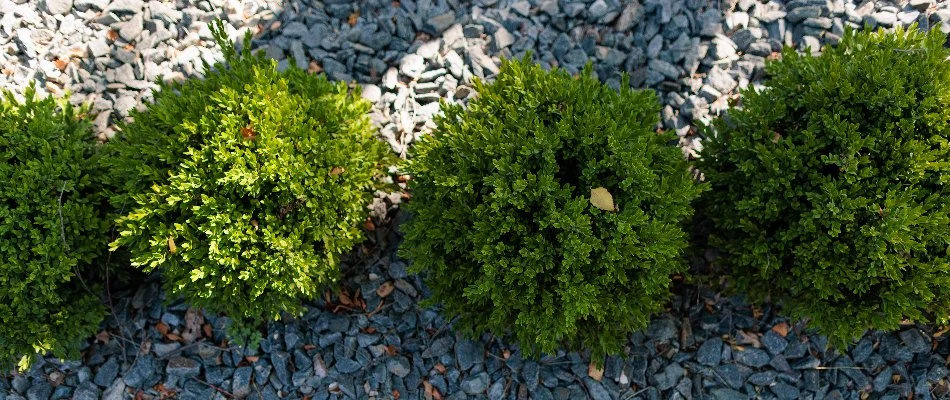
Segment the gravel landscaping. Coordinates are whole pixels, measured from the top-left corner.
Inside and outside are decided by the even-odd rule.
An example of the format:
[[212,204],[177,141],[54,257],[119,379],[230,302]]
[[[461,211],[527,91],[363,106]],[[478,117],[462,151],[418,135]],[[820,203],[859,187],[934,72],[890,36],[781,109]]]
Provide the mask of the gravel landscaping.
[[[950,398],[949,341],[932,327],[908,325],[895,334],[871,332],[844,353],[828,348],[826,338],[808,332],[803,321],[790,321],[772,307],[755,308],[705,288],[678,282],[667,313],[656,317],[646,331],[632,335],[623,357],[608,357],[602,369],[594,368],[587,354],[559,353],[532,361],[502,338],[485,335],[473,342],[456,333],[436,309],[419,304],[429,294],[420,277],[407,272],[407,261],[397,257],[402,194],[378,193],[371,207],[377,221],[373,237],[345,261],[343,292],[312,300],[304,317],[271,322],[258,349],[233,347],[224,336],[227,318],[203,314],[178,301],[166,301],[155,276],[138,286],[111,293],[111,309],[102,332],[84,344],[82,361],[46,359],[24,374],[0,377],[0,399],[229,399],[233,398],[350,399],[783,399]],[[247,31],[254,33],[254,46],[280,62],[362,85],[364,97],[374,103],[372,118],[385,142],[399,155],[430,128],[441,100],[463,103],[473,95],[471,81],[496,75],[500,59],[531,54],[538,63],[579,71],[590,61],[601,80],[620,86],[622,72],[629,72],[633,86],[655,89],[661,95],[663,128],[676,131],[685,154],[693,157],[703,144],[694,127],[723,112],[741,89],[761,80],[765,61],[786,45],[812,52],[839,40],[846,26],[892,27],[916,23],[924,29],[942,22],[944,33],[950,33],[950,2],[933,1],[757,0],[512,0],[284,1],[0,0],[0,87],[19,93],[33,80],[42,93],[71,93],[73,103],[90,102],[97,132],[104,139],[116,134],[116,123],[151,99],[155,79],[180,79],[199,75],[204,63],[216,60],[221,52],[212,45],[208,22],[222,17],[236,41]],[[715,269],[715,251],[690,259],[695,272]]]

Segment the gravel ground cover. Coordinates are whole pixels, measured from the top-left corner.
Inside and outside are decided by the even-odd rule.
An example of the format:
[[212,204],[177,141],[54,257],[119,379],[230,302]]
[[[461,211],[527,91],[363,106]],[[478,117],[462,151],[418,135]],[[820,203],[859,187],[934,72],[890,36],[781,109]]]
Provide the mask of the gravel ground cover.
[[[470,84],[474,77],[492,78],[502,57],[518,57],[529,51],[539,63],[578,71],[590,60],[602,80],[619,86],[621,71],[630,72],[634,86],[657,89],[663,104],[662,128],[677,130],[684,153],[693,156],[703,143],[692,126],[722,112],[739,89],[762,78],[764,61],[786,45],[810,52],[838,41],[846,26],[946,25],[941,28],[950,33],[950,3],[930,0],[852,2],[848,1],[668,0],[520,0],[280,1],[0,0],[0,86],[20,93],[31,80],[48,93],[73,92],[73,102],[92,102],[97,132],[105,139],[115,133],[115,123],[151,99],[154,78],[177,79],[199,75],[203,64],[219,57],[206,23],[219,16],[232,27],[235,40],[248,30],[255,34],[254,45],[273,59],[363,85],[363,96],[375,103],[372,116],[382,138],[400,155],[429,128],[442,100],[464,103],[473,94]],[[38,362],[29,373],[0,378],[0,399],[244,398],[459,399],[721,399],[774,398],[783,399],[950,398],[947,363],[950,342],[929,327],[909,325],[894,334],[871,333],[843,353],[828,348],[825,338],[807,333],[802,322],[785,320],[778,309],[754,308],[706,289],[680,284],[666,314],[656,317],[648,330],[632,336],[625,356],[608,358],[603,369],[592,368],[586,354],[565,353],[530,361],[502,338],[484,336],[472,342],[458,336],[436,310],[418,305],[428,291],[393,252],[399,242],[400,194],[379,193],[372,206],[378,222],[374,236],[345,262],[345,293],[314,300],[303,317],[271,323],[259,349],[242,349],[228,344],[223,334],[228,319],[194,311],[179,302],[166,303],[157,281],[112,294],[113,314],[106,319],[104,332],[86,343],[83,360]],[[715,265],[715,254],[692,259],[696,271]]]

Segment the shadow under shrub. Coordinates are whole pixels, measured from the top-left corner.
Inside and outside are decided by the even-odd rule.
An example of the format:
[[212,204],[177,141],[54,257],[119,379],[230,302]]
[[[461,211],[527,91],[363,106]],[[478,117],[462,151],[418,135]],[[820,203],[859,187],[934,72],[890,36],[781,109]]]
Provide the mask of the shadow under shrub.
[[35,356],[50,353],[55,357],[78,359],[81,340],[95,334],[106,310],[97,295],[100,287],[94,283],[100,257],[107,252],[109,225],[98,181],[101,175],[96,158],[97,149],[90,125],[83,115],[85,109],[72,107],[65,99],[37,98],[31,85],[26,91],[24,102],[18,102],[9,91],[0,102],[0,192],[0,368],[6,369],[15,364],[22,370],[28,368]]
[[711,187],[703,206],[716,225],[712,243],[725,252],[734,288],[755,301],[773,300],[779,302],[790,316],[810,319],[810,324],[840,346],[870,329],[896,329],[904,318],[919,321],[947,321],[950,304],[950,187],[950,66],[944,36],[937,28],[925,34],[914,27],[892,33],[847,32],[839,45],[814,58],[787,50],[782,60],[768,63],[766,89],[743,91],[743,108],[731,110],[728,118],[715,122],[716,136],[707,142],[699,165]]
[[[571,350],[590,349],[596,357],[621,351],[631,332],[647,327],[651,314],[661,311],[669,293],[670,275],[685,269],[686,236],[680,223],[691,214],[690,201],[698,194],[680,149],[667,143],[674,137],[654,132],[660,109],[653,91],[634,91],[625,79],[619,92],[599,83],[588,68],[575,79],[562,70],[548,72],[526,59],[505,62],[494,83],[475,82],[479,94],[464,111],[462,106],[443,104],[444,115],[436,118],[437,129],[419,142],[407,167],[414,196],[408,206],[413,216],[403,227],[406,237],[401,251],[415,271],[424,272],[435,303],[441,303],[460,331],[511,333],[527,354],[552,353],[561,347]],[[605,188],[617,209],[603,210],[591,204],[592,189]]]
[[116,207],[128,210],[118,221],[120,236],[112,245],[130,251],[133,265],[162,273],[167,291],[182,296],[189,304],[214,312],[224,312],[235,321],[230,333],[237,339],[254,339],[256,325],[279,316],[280,312],[297,313],[302,310],[301,298],[310,298],[337,278],[339,257],[364,238],[359,226],[367,216],[366,206],[386,148],[375,138],[366,114],[371,105],[340,83],[294,68],[278,71],[276,62],[250,53],[250,36],[239,54],[229,42],[219,21],[212,30],[225,55],[225,62],[209,67],[205,78],[164,84],[146,111],[132,113],[135,121],[122,127],[122,131],[109,145],[114,180],[126,183],[112,199]]

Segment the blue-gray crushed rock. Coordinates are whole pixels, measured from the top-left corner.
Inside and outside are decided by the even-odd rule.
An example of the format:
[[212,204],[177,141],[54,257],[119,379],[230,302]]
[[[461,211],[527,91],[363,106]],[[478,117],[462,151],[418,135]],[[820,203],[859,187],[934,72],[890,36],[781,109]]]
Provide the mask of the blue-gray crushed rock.
[[[210,38],[206,23],[221,16],[232,40],[253,32],[252,46],[286,69],[293,65],[363,86],[363,97],[374,104],[369,118],[394,153],[403,156],[429,129],[443,102],[463,105],[474,96],[473,81],[495,77],[501,59],[528,54],[546,67],[558,66],[576,74],[589,62],[599,79],[618,88],[622,72],[629,73],[631,86],[656,90],[662,106],[659,128],[676,133],[684,153],[694,158],[703,141],[693,128],[723,113],[739,89],[758,86],[765,74],[765,60],[786,46],[814,52],[838,42],[846,29],[864,25],[894,27],[916,23],[927,29],[941,21],[943,33],[950,33],[950,2],[930,0],[894,2],[879,0],[730,0],[718,2],[691,0],[438,0],[286,2],[280,1],[0,0],[0,86],[19,94],[33,81],[41,94],[73,92],[72,102],[89,102],[96,134],[105,139],[116,133],[116,124],[153,99],[157,81],[201,76],[203,63],[219,60],[221,53]],[[624,353],[607,359],[601,380],[588,377],[589,355],[560,352],[529,361],[515,345],[495,336],[466,337],[456,333],[437,309],[418,305],[430,293],[418,275],[409,273],[409,262],[393,254],[401,238],[394,230],[380,229],[371,241],[375,252],[364,265],[348,265],[347,288],[359,288],[368,309],[334,314],[322,298],[307,302],[304,315],[267,324],[259,348],[242,348],[226,340],[228,318],[203,315],[213,334],[197,341],[173,342],[153,328],[161,321],[180,337],[185,329],[187,305],[164,296],[157,278],[113,293],[114,311],[102,325],[115,337],[106,343],[91,339],[82,345],[83,360],[62,362],[49,358],[27,373],[0,378],[0,390],[9,399],[62,398],[123,400],[140,391],[147,397],[160,399],[159,383],[182,399],[222,398],[219,388],[238,398],[386,398],[396,391],[404,398],[424,398],[425,381],[446,400],[483,396],[493,399],[634,399],[863,398],[947,398],[950,394],[947,360],[950,342],[926,326],[906,327],[899,333],[871,332],[840,354],[800,322],[783,320],[780,308],[755,314],[748,305],[705,288],[687,287],[674,295],[669,312],[655,317],[647,329],[632,335]],[[404,219],[400,194],[379,192],[371,204],[372,213],[395,225]],[[386,281],[397,289],[381,298],[375,290]],[[792,327],[784,337],[771,327],[786,322]]]

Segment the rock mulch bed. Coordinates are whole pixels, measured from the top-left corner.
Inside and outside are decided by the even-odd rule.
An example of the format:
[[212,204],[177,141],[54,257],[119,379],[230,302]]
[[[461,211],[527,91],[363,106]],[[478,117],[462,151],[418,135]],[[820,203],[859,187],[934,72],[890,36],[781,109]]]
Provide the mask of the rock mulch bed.
[[[518,0],[282,1],[0,0],[0,86],[20,93],[31,80],[48,93],[73,92],[73,102],[92,102],[97,132],[104,138],[115,134],[115,123],[151,99],[155,78],[174,79],[200,75],[203,61],[213,62],[220,54],[211,44],[207,23],[220,16],[232,27],[235,40],[248,30],[255,34],[254,46],[274,59],[363,85],[363,96],[375,104],[372,117],[382,137],[400,155],[431,126],[431,117],[439,112],[439,99],[461,103],[472,96],[471,79],[495,75],[501,57],[519,57],[528,51],[540,63],[578,71],[589,61],[602,80],[619,86],[621,71],[630,72],[633,85],[656,89],[663,104],[663,128],[677,131],[683,151],[693,156],[703,142],[692,126],[724,111],[739,88],[757,84],[766,61],[785,45],[805,51],[837,42],[847,25],[895,26],[916,23],[927,28],[941,21],[950,33],[950,3],[929,0],[873,1],[643,0]],[[941,398],[950,396],[947,364],[950,342],[927,327],[909,326],[896,334],[871,333],[845,352],[828,349],[826,341],[770,308],[755,309],[705,289],[679,286],[667,314],[656,317],[647,331],[633,335],[625,356],[608,358],[603,369],[592,368],[586,354],[559,354],[528,361],[502,338],[484,336],[473,342],[459,337],[435,309],[417,304],[428,294],[419,277],[406,273],[406,261],[392,255],[397,244],[400,195],[379,194],[372,207],[380,222],[374,238],[347,262],[344,296],[316,299],[303,317],[271,323],[259,349],[240,349],[225,341],[226,318],[201,314],[178,302],[167,303],[155,281],[113,296],[113,311],[102,334],[85,344],[83,360],[39,362],[29,373],[0,378],[0,399],[218,398],[490,399],[725,399],[770,398],[788,399]],[[699,270],[709,260],[696,259]]]

